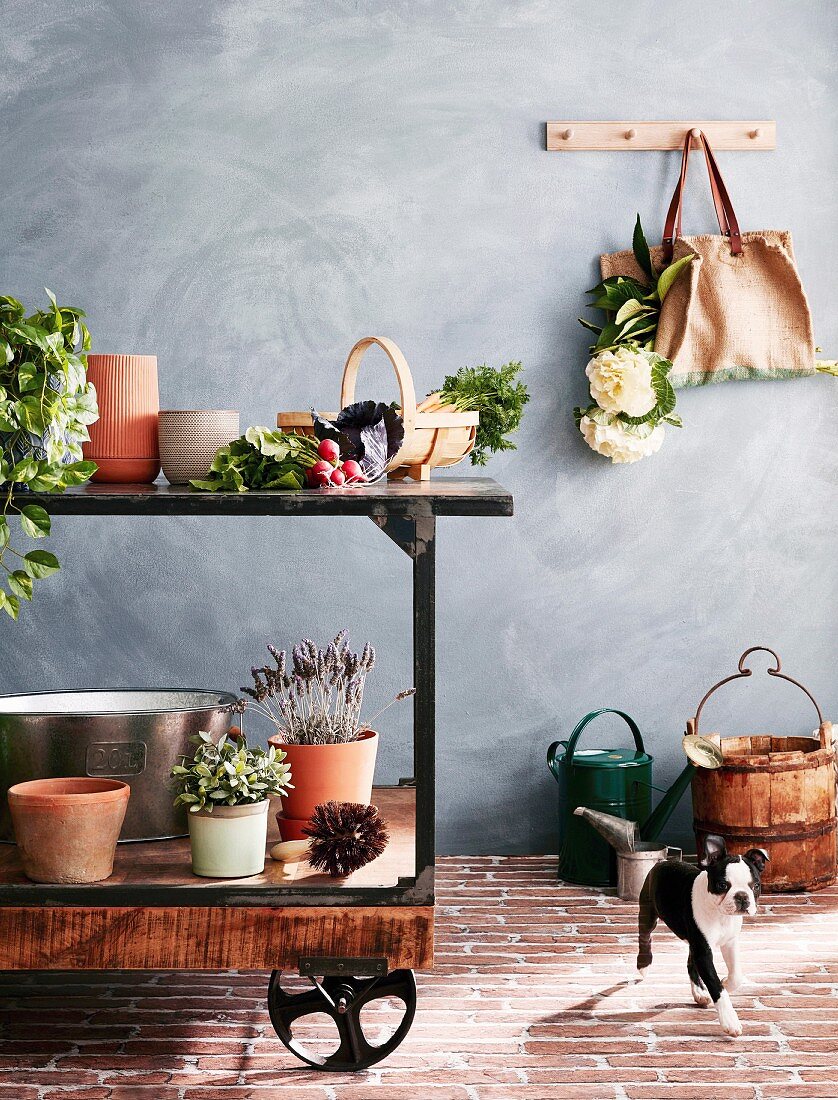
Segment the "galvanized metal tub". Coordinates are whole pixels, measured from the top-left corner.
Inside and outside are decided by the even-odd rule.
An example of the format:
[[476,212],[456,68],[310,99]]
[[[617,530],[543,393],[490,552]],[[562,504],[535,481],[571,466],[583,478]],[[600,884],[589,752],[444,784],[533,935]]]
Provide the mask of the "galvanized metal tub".
[[203,729],[219,740],[230,728],[232,714],[224,709],[236,698],[229,693],[198,690],[108,689],[23,694],[0,696],[0,841],[13,842],[14,838],[6,793],[13,784],[34,779],[79,776],[117,778],[131,785],[131,795],[120,840],[162,839],[187,834],[185,810],[173,808],[170,772],[179,755],[192,753],[189,737]]

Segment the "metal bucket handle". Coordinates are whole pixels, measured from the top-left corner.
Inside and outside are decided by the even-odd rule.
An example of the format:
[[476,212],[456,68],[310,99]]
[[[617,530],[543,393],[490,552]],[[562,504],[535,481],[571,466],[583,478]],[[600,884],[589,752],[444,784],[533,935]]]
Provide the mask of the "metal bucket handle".
[[567,765],[572,764],[574,752],[579,738],[584,729],[592,720],[605,713],[615,714],[623,718],[631,730],[637,750],[641,753],[645,752],[643,741],[638,725],[627,713],[611,708],[603,708],[588,714],[580,720],[566,741],[555,741],[549,748],[547,754],[547,763],[556,780],[559,780],[557,753],[560,748],[564,746],[564,750],[560,757]]
[[773,656],[776,663],[775,667],[767,669],[768,675],[785,680],[796,686],[806,694],[816,709],[819,727],[823,726],[824,722],[821,710],[813,695],[798,681],[781,672],[781,661],[776,652],[764,646],[755,646],[746,650],[741,656],[738,663],[738,672],[719,681],[704,696],[698,706],[694,718],[690,719],[688,725],[691,732],[697,735],[699,731],[699,720],[703,707],[712,694],[720,687],[732,681],[742,678],[751,677],[753,670],[745,666],[746,659],[750,654],[760,651],[767,652]]

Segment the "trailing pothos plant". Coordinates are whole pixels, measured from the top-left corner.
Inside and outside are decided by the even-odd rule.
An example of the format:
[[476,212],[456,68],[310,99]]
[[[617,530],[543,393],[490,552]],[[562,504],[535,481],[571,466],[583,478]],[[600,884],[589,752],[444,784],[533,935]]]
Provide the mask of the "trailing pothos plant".
[[638,266],[649,282],[625,276],[614,276],[604,279],[588,293],[594,297],[590,307],[604,311],[605,320],[600,327],[580,318],[580,323],[598,337],[590,349],[592,357],[586,368],[592,403],[574,410],[576,424],[589,446],[615,463],[630,463],[657,451],[663,442],[666,424],[681,427],[681,419],[675,412],[676,398],[669,376],[673,363],[653,351],[662,304],[675,281],[693,260],[692,255],[679,259],[660,272],[656,272],[638,215],[633,237],[633,252]]
[[0,515],[0,608],[17,620],[21,601],[32,600],[34,582],[55,573],[60,565],[54,554],[38,548],[24,553],[11,545],[13,523],[19,522],[21,533],[35,540],[50,535],[50,516],[42,504],[26,503],[25,494],[59,492],[88,480],[96,470],[95,463],[83,460],[81,444],[89,439],[88,426],[99,418],[95,390],[86,378],[86,354],[91,340],[80,309],[59,306],[52,291],[46,290],[51,308],[37,311],[27,317],[25,307],[14,297],[0,295],[0,491],[3,500]]

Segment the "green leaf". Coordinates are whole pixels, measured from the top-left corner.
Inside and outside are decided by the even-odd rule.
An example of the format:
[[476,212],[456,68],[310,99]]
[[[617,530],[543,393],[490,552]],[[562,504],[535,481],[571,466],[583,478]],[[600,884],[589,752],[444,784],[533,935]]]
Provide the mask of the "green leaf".
[[640,268],[650,279],[654,280],[655,274],[648,245],[642,228],[640,216],[638,213],[633,236],[632,248],[636,260]]
[[58,560],[52,553],[42,550],[37,550],[27,553],[23,558],[26,570],[33,579],[42,579],[58,571],[60,567]]
[[16,570],[7,576],[7,582],[9,587],[12,592],[24,600],[31,601],[33,590],[33,583],[32,578],[28,573],[21,570]]
[[598,335],[601,331],[601,327],[593,324],[589,322],[585,319],[580,317],[578,320],[581,325],[586,329]]
[[18,619],[20,605],[16,596],[3,594],[3,598],[2,609],[14,620]]
[[657,292],[661,302],[663,302],[669,290],[679,276],[692,262],[695,257],[694,253],[679,259],[664,270],[658,280],[657,287]]
[[11,480],[18,483],[27,483],[38,474],[39,468],[37,460],[30,457],[23,459],[14,466],[11,472]]
[[40,538],[49,535],[51,527],[51,521],[49,515],[44,508],[38,505],[31,504],[24,506],[21,510],[21,522],[24,532],[32,538]]
[[82,484],[89,480],[98,469],[97,463],[90,461],[78,461],[61,466],[60,471],[60,482],[65,486],[72,486]]
[[654,311],[637,299],[629,299],[620,307],[615,318],[615,324],[620,325],[625,321],[639,314],[647,314]]

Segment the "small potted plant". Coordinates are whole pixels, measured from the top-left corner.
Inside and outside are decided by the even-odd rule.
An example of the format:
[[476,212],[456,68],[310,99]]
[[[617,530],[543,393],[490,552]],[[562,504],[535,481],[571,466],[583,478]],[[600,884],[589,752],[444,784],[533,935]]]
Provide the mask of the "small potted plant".
[[345,629],[323,650],[307,638],[292,649],[290,661],[285,652],[267,645],[276,667],[252,668],[254,687],[242,689],[248,697],[231,706],[239,714],[250,708],[268,719],[277,730],[267,743],[285,754],[295,782],[277,818],[283,841],[305,839],[304,829],[318,805],[331,801],[370,804],[379,735],[369,726],[390,704],[415,694],[414,688],[401,691],[366,723],[360,722],[366,678],[375,666],[375,651],[368,642],[360,654],[350,650]]
[[255,875],[264,871],[267,833],[267,817],[270,795],[282,795],[290,786],[290,769],[281,750],[273,746],[266,749],[249,747],[242,732],[235,728],[216,745],[208,733],[202,732],[189,739],[198,746],[192,759],[183,756],[171,773],[177,793],[175,806],[187,806],[193,872],[201,877],[234,878]]

